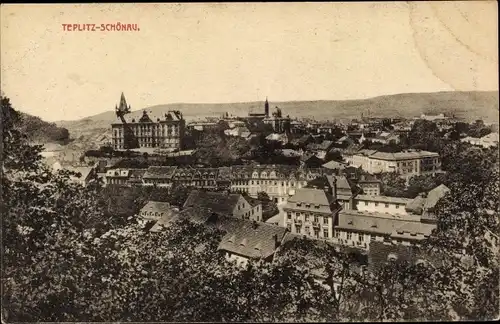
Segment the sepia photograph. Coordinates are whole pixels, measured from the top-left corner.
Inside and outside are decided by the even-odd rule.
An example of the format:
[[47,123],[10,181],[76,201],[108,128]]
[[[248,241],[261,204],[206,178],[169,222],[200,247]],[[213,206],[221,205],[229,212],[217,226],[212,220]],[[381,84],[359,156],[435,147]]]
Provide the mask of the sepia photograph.
[[1,218],[1,317],[3,323],[60,322],[292,322],[376,322],[491,321],[499,319],[500,228],[498,2],[484,1],[273,2],[8,4],[0,5],[1,129],[0,170]]

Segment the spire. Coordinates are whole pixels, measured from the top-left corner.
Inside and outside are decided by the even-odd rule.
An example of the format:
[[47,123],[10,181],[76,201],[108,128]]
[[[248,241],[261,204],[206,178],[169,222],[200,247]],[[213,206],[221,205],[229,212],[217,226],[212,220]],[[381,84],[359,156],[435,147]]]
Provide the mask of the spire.
[[128,106],[123,92],[122,91],[120,99],[120,103],[118,109],[122,112],[126,113],[130,112],[130,106]]
[[269,117],[269,107],[268,98],[266,95],[265,108],[264,106],[265,110],[265,116],[268,117]]

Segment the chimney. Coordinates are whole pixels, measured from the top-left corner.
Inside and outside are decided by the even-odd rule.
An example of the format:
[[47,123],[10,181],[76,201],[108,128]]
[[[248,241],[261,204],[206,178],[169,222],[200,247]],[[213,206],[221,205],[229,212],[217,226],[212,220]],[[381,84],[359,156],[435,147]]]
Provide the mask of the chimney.
[[280,242],[278,240],[278,235],[276,234],[274,234],[273,237],[275,245],[275,249],[279,247],[280,246]]

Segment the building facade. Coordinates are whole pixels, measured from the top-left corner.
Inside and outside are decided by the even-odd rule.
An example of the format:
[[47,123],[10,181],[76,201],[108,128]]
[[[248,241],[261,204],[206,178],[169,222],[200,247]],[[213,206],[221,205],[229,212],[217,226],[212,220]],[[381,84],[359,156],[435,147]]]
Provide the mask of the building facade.
[[283,208],[283,222],[288,230],[293,234],[304,235],[318,239],[331,239],[333,236],[333,230],[338,213],[341,209],[335,198],[336,195],[335,188],[325,188],[324,190],[311,188],[307,188],[297,189],[296,193],[288,199],[287,203]]
[[243,192],[252,197],[257,197],[258,192],[266,192],[271,199],[278,204],[285,204],[289,196],[294,194],[295,190],[306,186],[307,182],[320,176],[324,173],[322,169],[302,169],[295,166],[283,165],[255,165],[253,166],[233,166],[231,176],[231,191],[236,192]]
[[[174,150],[182,150],[186,124],[181,111],[169,111],[162,116],[152,117],[144,110],[142,115],[139,119],[131,118],[127,120],[125,115],[120,115],[112,125],[112,145],[115,150],[121,150],[129,148],[139,148],[143,147],[152,148],[160,148]],[[119,105],[115,107],[116,111],[130,111],[130,106],[128,106],[123,93]],[[130,147],[130,142],[136,143]]]
[[372,150],[362,150],[350,155],[346,155],[345,158],[349,164],[356,167],[360,167],[365,171],[371,174],[386,172],[395,172],[408,179],[416,175],[435,174],[441,172],[441,164],[439,154],[434,152],[415,150],[411,150],[395,153],[389,153]]

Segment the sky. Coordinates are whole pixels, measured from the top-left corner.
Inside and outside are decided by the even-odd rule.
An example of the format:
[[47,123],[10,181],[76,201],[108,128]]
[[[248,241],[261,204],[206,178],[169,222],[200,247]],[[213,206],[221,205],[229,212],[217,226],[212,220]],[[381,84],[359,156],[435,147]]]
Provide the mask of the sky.
[[[443,91],[498,90],[498,15],[496,1],[310,3],[158,4],[127,4],[43,5],[39,4],[5,5],[0,6],[1,92],[9,98],[16,109],[38,116],[48,121],[78,119],[114,109],[123,91],[133,110],[160,104],[177,103],[216,103],[262,101],[267,95],[270,101],[362,99],[387,94]],[[62,24],[106,24],[115,22],[137,24],[140,31],[64,31]]]

